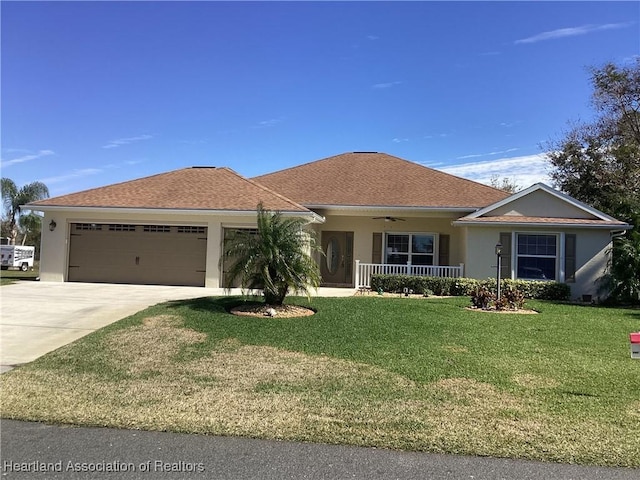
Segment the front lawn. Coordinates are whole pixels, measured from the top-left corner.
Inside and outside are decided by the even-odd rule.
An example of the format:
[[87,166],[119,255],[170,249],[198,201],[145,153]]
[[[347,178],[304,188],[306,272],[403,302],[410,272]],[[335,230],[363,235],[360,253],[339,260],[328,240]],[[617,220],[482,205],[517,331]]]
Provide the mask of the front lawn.
[[7,285],[15,282],[21,280],[27,280],[31,281],[36,280],[39,275],[38,262],[35,262],[34,269],[24,272],[18,269],[6,269],[0,270],[0,285]]
[[[640,467],[640,361],[630,359],[628,333],[640,329],[640,310],[599,308],[530,301],[527,306],[541,312],[537,315],[497,314],[464,310],[469,299],[419,299],[370,297],[314,298],[311,303],[317,314],[299,318],[258,318],[233,316],[226,311],[241,298],[205,298],[157,305],[58,350],[30,364],[0,376],[3,417],[39,421],[362,445],[414,450],[537,459],[562,462]],[[306,303],[299,297],[290,302]]]

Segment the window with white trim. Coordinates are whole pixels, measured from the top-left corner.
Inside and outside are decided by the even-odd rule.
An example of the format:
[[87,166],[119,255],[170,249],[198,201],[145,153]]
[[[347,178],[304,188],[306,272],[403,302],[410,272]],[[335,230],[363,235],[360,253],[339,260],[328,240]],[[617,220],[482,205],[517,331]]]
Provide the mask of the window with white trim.
[[558,249],[558,236],[554,234],[532,234],[518,233],[516,236],[516,266],[517,278],[522,279],[547,280],[555,280],[557,275]]
[[429,234],[416,233],[406,234],[386,234],[386,256],[385,263],[390,264],[394,264],[405,265],[409,263],[412,265],[435,265],[435,234]]

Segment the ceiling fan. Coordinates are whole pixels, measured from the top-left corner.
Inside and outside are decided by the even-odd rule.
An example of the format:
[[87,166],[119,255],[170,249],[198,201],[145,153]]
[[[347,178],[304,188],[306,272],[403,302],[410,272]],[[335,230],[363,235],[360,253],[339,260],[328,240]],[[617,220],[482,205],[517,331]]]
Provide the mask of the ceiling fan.
[[405,219],[397,217],[389,216],[381,216],[379,217],[371,217],[374,219],[384,219],[385,222],[392,222],[401,221],[405,221]]

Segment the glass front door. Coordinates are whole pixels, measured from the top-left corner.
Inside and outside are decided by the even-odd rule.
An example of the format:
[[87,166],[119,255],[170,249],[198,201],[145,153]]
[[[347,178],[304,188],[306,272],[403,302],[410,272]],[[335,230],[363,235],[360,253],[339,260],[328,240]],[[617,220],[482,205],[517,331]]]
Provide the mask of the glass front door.
[[321,233],[321,243],[324,256],[320,261],[322,280],[322,285],[329,286],[352,286],[353,278],[353,232],[325,231]]

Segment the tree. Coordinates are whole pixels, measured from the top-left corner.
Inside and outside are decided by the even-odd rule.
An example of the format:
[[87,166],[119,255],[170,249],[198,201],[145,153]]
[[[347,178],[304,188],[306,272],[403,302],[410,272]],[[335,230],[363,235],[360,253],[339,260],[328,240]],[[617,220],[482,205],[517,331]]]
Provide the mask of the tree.
[[237,230],[225,241],[224,256],[234,261],[225,279],[227,289],[239,278],[243,288],[262,288],[266,303],[270,305],[281,305],[289,291],[301,291],[309,295],[309,288],[318,288],[320,281],[318,266],[310,254],[318,250],[315,235],[311,232],[304,230],[305,220],[298,218],[283,217],[281,213],[266,210],[260,202],[257,208],[257,231]]
[[596,114],[594,121],[574,123],[561,140],[549,142],[545,147],[552,168],[551,177],[557,187],[577,199],[590,204],[604,212],[634,225],[634,231],[614,242],[612,261],[608,269],[607,282],[612,288],[611,294],[621,300],[640,300],[640,270],[627,267],[640,264],[640,243],[637,238],[640,228],[640,57],[633,64],[621,66],[609,63],[599,68],[589,68],[593,90],[592,101]]
[[506,192],[511,194],[515,193],[521,189],[514,178],[503,177],[501,180],[498,174],[493,174],[490,178],[490,186]]
[[[3,220],[7,235],[10,239],[11,244],[15,244],[20,231],[21,205],[49,197],[49,192],[48,188],[44,183],[36,181],[23,186],[22,188],[18,188],[14,181],[8,178],[1,178],[1,188],[3,207]],[[22,223],[26,227],[33,226],[33,219],[26,220]],[[27,235],[28,231],[22,234]]]
[[33,245],[39,242],[40,238],[40,233],[42,229],[42,217],[32,212],[25,215],[21,215],[18,224],[20,225],[20,229],[22,233],[22,245]]

